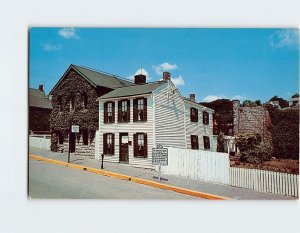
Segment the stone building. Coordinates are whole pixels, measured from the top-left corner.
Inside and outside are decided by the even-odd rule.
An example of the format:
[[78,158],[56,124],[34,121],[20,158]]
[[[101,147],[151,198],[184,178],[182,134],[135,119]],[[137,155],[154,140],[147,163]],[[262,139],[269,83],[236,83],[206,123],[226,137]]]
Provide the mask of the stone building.
[[52,109],[52,106],[51,102],[44,92],[43,85],[39,85],[39,89],[29,88],[29,129],[31,133],[49,133],[50,129],[50,125],[49,120]]
[[[129,81],[123,80],[116,76],[84,67],[78,66],[71,64],[54,87],[49,94],[51,97],[53,105],[53,110],[50,117],[51,141],[51,150],[55,151],[60,150],[68,151],[70,141],[70,152],[79,155],[84,155],[93,156],[94,152],[94,141],[95,133],[98,128],[99,119],[97,98],[115,89],[132,84]],[[71,125],[78,125],[80,129],[79,133],[75,134],[70,132]]]

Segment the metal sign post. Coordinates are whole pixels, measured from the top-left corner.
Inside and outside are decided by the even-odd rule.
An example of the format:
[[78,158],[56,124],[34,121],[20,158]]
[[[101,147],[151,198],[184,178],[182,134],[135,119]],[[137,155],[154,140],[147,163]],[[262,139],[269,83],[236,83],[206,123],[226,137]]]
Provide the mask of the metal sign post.
[[[70,143],[71,139],[70,141],[71,137],[71,133],[79,133],[79,126],[77,125],[70,125],[69,139],[69,143],[68,158],[68,163],[70,163],[70,148],[71,148],[70,144],[72,143]],[[75,136],[75,148],[76,146],[76,134]]]
[[167,148],[163,148],[163,146],[159,144],[157,147],[152,149],[152,164],[154,165],[158,165],[158,177],[154,176],[152,177],[154,178],[159,180],[159,181],[163,180],[168,181],[168,179],[162,178],[161,175],[161,166],[167,166],[168,164],[168,150]]

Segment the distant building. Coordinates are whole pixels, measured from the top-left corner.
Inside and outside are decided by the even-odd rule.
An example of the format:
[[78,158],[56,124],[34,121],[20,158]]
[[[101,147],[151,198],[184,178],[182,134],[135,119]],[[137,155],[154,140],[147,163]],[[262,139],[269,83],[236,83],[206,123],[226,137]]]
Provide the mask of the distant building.
[[299,97],[295,97],[293,98],[294,97],[290,98],[289,103],[289,107],[299,107]]
[[216,145],[212,145],[213,125],[213,120],[212,118],[213,110],[197,103],[193,94],[188,98],[183,97],[171,80],[170,73],[164,72],[162,81],[146,83],[146,76],[141,74],[135,76],[135,83],[132,85],[116,89],[98,98],[99,102],[99,154],[94,155],[96,159],[100,160],[102,152],[105,156],[105,161],[126,163],[134,166],[145,167],[153,167],[152,162],[152,148],[159,144],[165,147],[171,147],[187,149],[216,151]]
[[44,92],[43,85],[39,85],[39,89],[29,88],[29,130],[33,133],[50,133],[50,121],[49,123],[50,115],[52,110],[52,106],[51,102]]

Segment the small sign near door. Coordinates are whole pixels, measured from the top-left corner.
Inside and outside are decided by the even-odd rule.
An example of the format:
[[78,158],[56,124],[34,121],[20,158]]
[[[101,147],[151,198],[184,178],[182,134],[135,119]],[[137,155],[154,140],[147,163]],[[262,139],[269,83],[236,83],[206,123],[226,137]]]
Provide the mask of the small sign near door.
[[72,125],[71,128],[71,132],[74,133],[79,133],[79,126],[77,125]]

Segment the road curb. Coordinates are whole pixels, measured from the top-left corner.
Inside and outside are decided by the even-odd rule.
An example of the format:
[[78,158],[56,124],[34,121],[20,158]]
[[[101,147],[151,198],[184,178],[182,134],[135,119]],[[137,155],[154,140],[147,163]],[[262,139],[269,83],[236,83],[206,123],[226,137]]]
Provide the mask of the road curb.
[[50,163],[64,166],[72,168],[86,171],[97,174],[114,178],[123,180],[127,180],[136,183],[145,185],[150,186],[161,189],[173,191],[179,193],[196,197],[201,198],[212,200],[230,200],[232,199],[226,197],[207,193],[197,191],[178,187],[161,183],[156,182],[149,180],[139,178],[122,174],[117,173],[99,169],[73,164],[57,160],[45,158],[40,156],[33,155],[29,155],[29,159],[31,159]]

